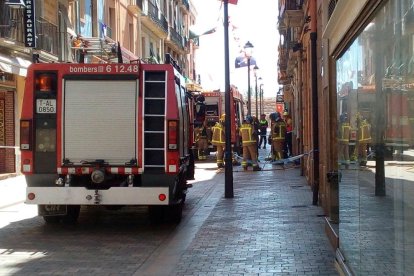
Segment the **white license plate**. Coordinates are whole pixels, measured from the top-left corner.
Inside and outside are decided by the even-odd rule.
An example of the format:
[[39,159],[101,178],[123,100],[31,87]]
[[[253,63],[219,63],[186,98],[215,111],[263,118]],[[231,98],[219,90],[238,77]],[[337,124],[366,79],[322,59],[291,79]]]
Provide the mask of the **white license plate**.
[[36,113],[56,113],[56,99],[37,99],[36,104]]

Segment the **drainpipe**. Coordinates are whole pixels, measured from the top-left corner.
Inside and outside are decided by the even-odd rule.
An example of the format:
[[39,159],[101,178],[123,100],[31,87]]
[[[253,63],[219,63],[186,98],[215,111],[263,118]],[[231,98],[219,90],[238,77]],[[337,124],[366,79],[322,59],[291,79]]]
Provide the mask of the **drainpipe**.
[[316,0],[310,0],[310,12],[311,20],[310,24],[311,30],[310,36],[311,44],[311,75],[312,111],[312,119],[313,126],[312,130],[313,148],[313,186],[313,196],[312,205],[318,205],[319,185],[319,140],[318,142],[319,135],[318,128],[319,130],[318,121],[318,96],[317,73],[317,28],[316,21],[317,17],[316,6]]

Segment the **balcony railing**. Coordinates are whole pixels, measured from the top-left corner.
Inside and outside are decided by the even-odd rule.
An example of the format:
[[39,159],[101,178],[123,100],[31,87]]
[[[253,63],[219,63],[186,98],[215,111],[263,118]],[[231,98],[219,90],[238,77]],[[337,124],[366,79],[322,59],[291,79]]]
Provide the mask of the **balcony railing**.
[[24,26],[23,17],[24,19],[23,9],[11,9],[3,3],[3,5],[0,5],[0,38],[5,38],[5,39],[24,44]]
[[54,55],[58,55],[58,37],[57,26],[52,24],[43,18],[41,17],[36,20],[36,27],[37,45],[36,49],[44,51]]
[[141,9],[142,12],[143,8],[143,0],[134,0],[136,1],[136,5]]
[[174,28],[170,27],[170,37],[172,41],[176,43],[179,47],[184,48],[183,41],[183,37],[179,34],[178,33]]
[[339,0],[330,0],[328,8],[328,21],[332,15],[338,1]]
[[168,23],[164,16],[160,13],[158,8],[150,1],[148,1],[148,14],[152,21],[158,25],[167,33],[168,31]]
[[189,2],[188,0],[187,0],[182,0],[183,4],[189,12],[190,9]]

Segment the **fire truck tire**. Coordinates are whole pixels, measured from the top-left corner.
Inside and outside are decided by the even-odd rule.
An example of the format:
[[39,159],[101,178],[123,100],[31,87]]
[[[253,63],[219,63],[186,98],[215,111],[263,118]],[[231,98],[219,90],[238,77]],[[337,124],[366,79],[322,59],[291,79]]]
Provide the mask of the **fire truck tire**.
[[162,222],[164,217],[165,210],[164,206],[151,205],[147,207],[149,208],[148,209],[150,222],[153,224],[158,224]]
[[64,216],[62,218],[63,223],[71,224],[76,223],[79,217],[80,213],[80,205],[68,205],[67,208],[67,214]]
[[169,209],[171,217],[172,222],[177,223],[179,223],[181,221],[182,217],[183,205],[184,205],[182,201],[181,203],[173,205],[171,205]]
[[55,224],[60,222],[62,218],[62,216],[43,216],[44,221],[48,224]]

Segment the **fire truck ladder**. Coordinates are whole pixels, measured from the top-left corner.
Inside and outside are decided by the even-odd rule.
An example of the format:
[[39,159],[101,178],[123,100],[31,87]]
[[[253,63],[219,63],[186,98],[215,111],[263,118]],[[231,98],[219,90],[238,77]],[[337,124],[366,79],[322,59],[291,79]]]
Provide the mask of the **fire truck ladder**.
[[165,124],[166,96],[166,71],[144,71],[143,78],[144,76],[144,87],[143,91],[144,103],[144,142],[143,140],[144,148],[144,170],[150,171],[165,172],[165,159],[164,154],[166,146],[165,132],[166,128]]

